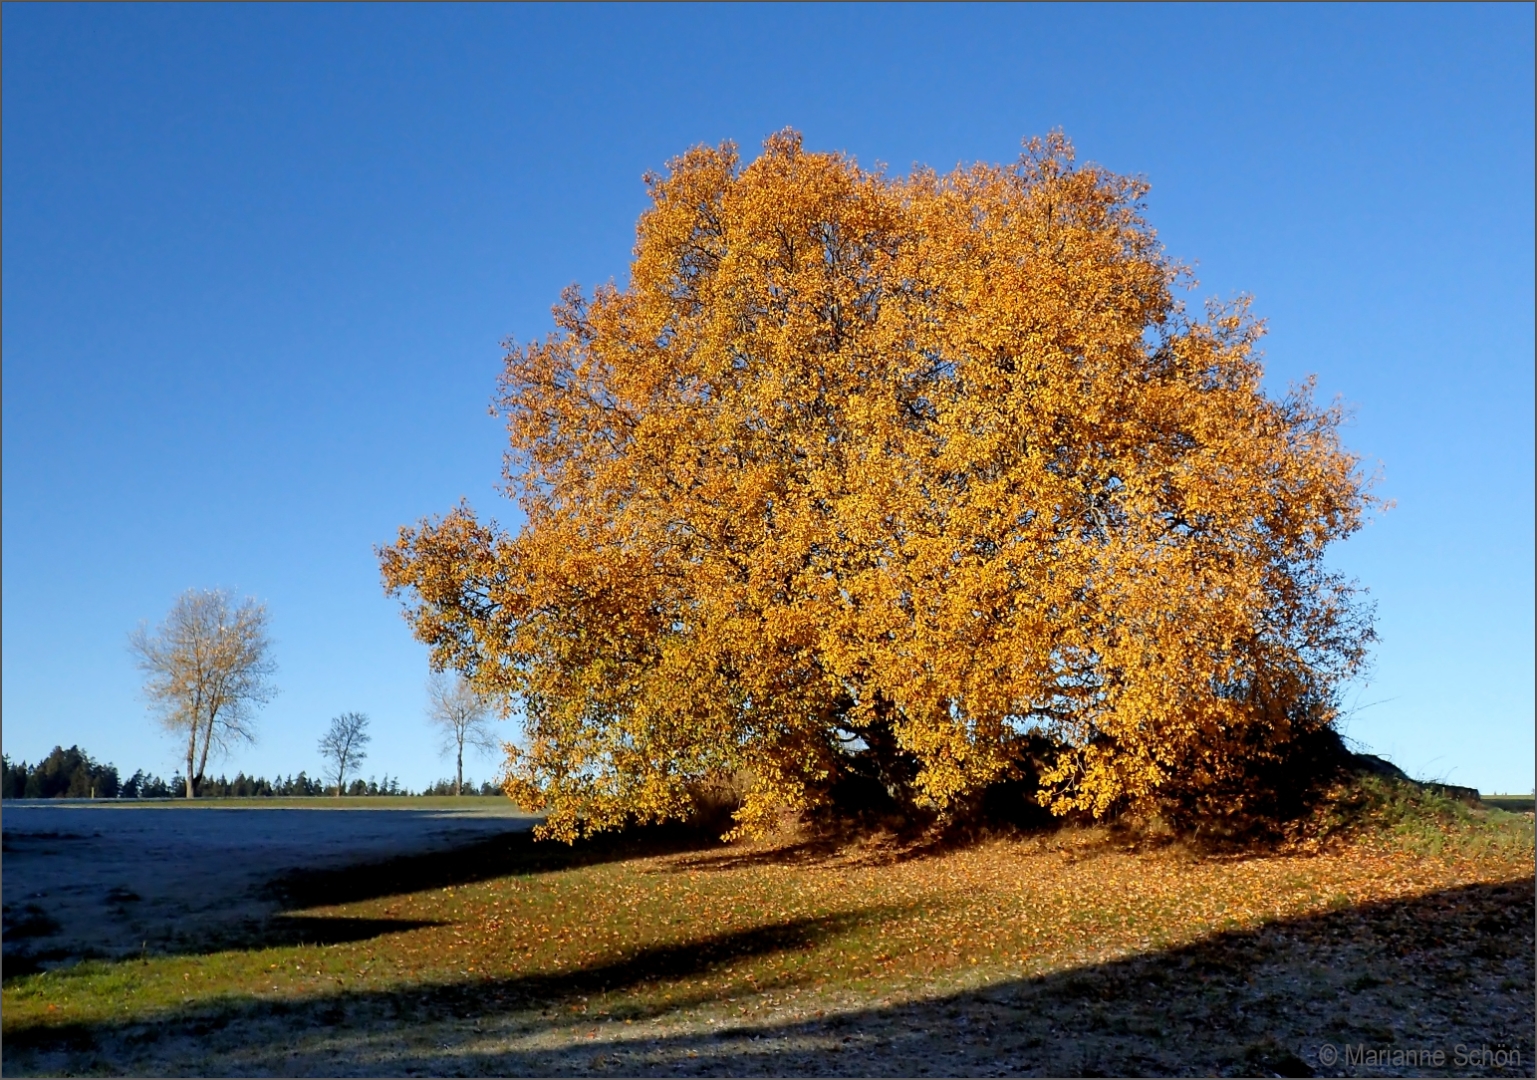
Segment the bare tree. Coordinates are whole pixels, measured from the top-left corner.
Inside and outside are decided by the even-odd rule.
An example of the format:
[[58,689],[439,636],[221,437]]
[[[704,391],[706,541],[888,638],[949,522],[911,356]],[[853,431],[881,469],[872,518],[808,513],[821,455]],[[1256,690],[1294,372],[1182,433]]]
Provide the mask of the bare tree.
[[354,712],[348,712],[333,718],[330,727],[319,743],[319,749],[334,770],[336,778],[336,794],[339,798],[343,793],[346,772],[359,766],[366,757],[364,747],[372,740],[366,729],[369,722],[366,715]]
[[459,674],[435,672],[428,683],[429,718],[442,735],[441,753],[454,753],[456,760],[455,796],[461,795],[463,783],[463,760],[465,747],[490,751],[497,749],[498,743],[490,729],[491,713],[490,702]]
[[264,606],[249,598],[235,605],[231,593],[221,590],[188,590],[177,599],[162,625],[152,630],[146,622],[130,634],[129,647],[146,676],[145,694],[160,715],[160,721],[168,730],[186,737],[186,796],[196,798],[211,751],[225,752],[239,742],[254,742],[253,712],[277,693],[269,678],[275,670]]

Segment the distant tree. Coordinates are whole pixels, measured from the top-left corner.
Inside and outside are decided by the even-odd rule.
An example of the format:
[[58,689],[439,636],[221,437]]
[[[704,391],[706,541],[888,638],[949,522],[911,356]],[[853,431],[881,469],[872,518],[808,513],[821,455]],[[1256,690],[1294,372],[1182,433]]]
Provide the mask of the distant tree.
[[466,746],[487,751],[496,751],[498,744],[490,728],[492,718],[489,700],[467,680],[457,673],[434,672],[428,683],[429,719],[439,731],[441,738],[440,753],[454,754],[456,761],[456,776],[453,795],[461,795],[463,788],[463,759]]
[[9,799],[24,797],[28,772],[27,766],[24,761],[11,762],[8,756],[0,755],[0,798]]
[[369,722],[366,715],[350,711],[333,718],[326,734],[320,741],[319,748],[334,772],[337,798],[344,794],[345,775],[360,764],[366,757],[365,745],[372,740],[366,729]]
[[138,791],[138,798],[169,798],[173,793],[171,786],[158,775],[145,777],[141,782]]
[[142,624],[130,637],[130,648],[146,677],[145,692],[165,728],[186,738],[186,796],[197,796],[211,750],[227,751],[233,743],[255,741],[251,715],[256,707],[269,701],[276,691],[269,679],[275,669],[264,606],[251,599],[235,604],[229,592],[188,590],[177,599],[162,626],[153,630]]
[[23,762],[11,763],[6,758],[3,771],[4,782],[3,795],[7,798],[115,798],[119,795],[120,782],[116,766],[97,763],[76,745],[66,749],[56,746],[49,755],[30,768]]
[[[199,790],[201,797],[236,798],[270,797],[275,794],[287,793],[286,785],[294,783],[279,777],[275,783],[261,777],[249,776],[240,771],[233,780],[222,775],[216,778],[206,776]],[[156,777],[152,777],[139,770],[115,789],[116,797],[128,799],[163,796],[167,793],[165,782]],[[111,766],[98,767],[96,797],[113,797],[112,779],[117,774]],[[178,785],[182,779],[177,776]]]
[[478,784],[468,778],[459,783],[450,778],[443,778],[425,787],[420,793],[425,796],[453,796],[461,792],[467,795],[496,796],[504,793],[499,781],[487,780]]
[[312,794],[310,788],[310,783],[305,773],[301,771],[298,775],[281,778],[274,784],[273,791],[275,795],[282,796],[307,795]]
[[271,785],[265,778],[253,777],[247,777],[241,772],[237,776],[231,785],[230,794],[236,797],[254,797],[271,796]]
[[50,798],[88,795],[90,780],[89,773],[90,763],[88,758],[76,745],[66,749],[57,746],[35,769],[37,797]]
[[109,765],[95,765],[92,774],[89,796],[93,798],[116,798],[120,790],[120,778],[116,766]]
[[159,776],[153,776],[140,768],[124,781],[117,794],[118,799],[164,799],[171,790]]

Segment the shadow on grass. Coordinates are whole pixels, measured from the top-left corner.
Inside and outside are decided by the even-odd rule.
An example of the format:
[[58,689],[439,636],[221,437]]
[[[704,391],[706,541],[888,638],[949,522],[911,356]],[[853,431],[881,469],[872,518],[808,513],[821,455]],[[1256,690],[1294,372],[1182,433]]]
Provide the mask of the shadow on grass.
[[264,890],[274,899],[296,908],[338,905],[447,887],[456,887],[509,876],[549,873],[605,863],[723,846],[715,835],[681,826],[658,826],[598,837],[573,844],[535,840],[529,832],[506,833],[447,849],[334,868],[293,871],[271,881]]
[[[434,922],[280,914],[276,911],[338,905],[513,876],[549,873],[613,861],[722,847],[716,835],[682,826],[660,826],[631,830],[570,845],[553,841],[536,841],[525,828],[449,845],[439,850],[323,868],[298,869],[283,873],[258,886],[257,898],[275,912],[264,916],[200,913],[196,919],[167,922],[167,932],[150,935],[148,952],[155,955],[195,955],[303,944],[339,944],[439,924]],[[5,982],[80,960],[122,957],[124,950],[103,948],[63,933],[59,921],[37,904],[7,905],[4,914],[4,950],[0,978]],[[127,889],[112,889],[107,898],[121,905],[141,898]]]
[[272,917],[248,927],[243,938],[228,937],[223,946],[256,950],[268,948],[305,945],[320,946],[359,942],[390,934],[446,925],[438,920],[337,917],[283,914]]
[[[670,1034],[610,1025],[601,1040],[554,1035],[574,1020],[563,1006],[599,992],[661,987],[750,958],[814,946],[858,926],[899,916],[885,909],[782,923],[637,952],[624,959],[577,970],[386,992],[340,992],[315,1000],[279,1005],[252,1002],[192,1009],[154,1023],[13,1027],[6,1031],[7,1073],[91,1068],[91,1061],[128,1062],[140,1046],[197,1035],[201,1063],[216,1069],[225,1054],[244,1071],[321,1074],[359,1070],[398,1074],[465,1072],[548,1075],[609,1072],[625,1075],[1180,1075],[1299,1075],[1374,1072],[1319,1055],[1355,1047],[1443,1050],[1447,1067],[1418,1071],[1451,1074],[1532,1075],[1534,1045],[1533,884],[1527,879],[1450,890],[1275,922],[1251,931],[1218,933],[1190,944],[906,1003],[870,1002],[830,1016]],[[662,1016],[704,1000],[677,987],[669,1002],[613,1003],[615,1020]],[[484,1029],[520,1039],[543,1034],[544,1049],[486,1049]],[[283,1045],[268,1046],[246,1023],[282,1015]],[[1452,1065],[1457,1045],[1506,1056]],[[401,1039],[414,1025],[432,1025],[413,1047]],[[28,1056],[39,1049],[64,1053],[45,1060]]]
[[[434,920],[342,917],[278,914],[267,918],[230,924],[180,942],[168,949],[156,947],[156,955],[204,955],[220,951],[249,950],[306,945],[321,946],[359,942],[391,934],[445,925]],[[42,948],[17,947],[7,950],[0,961],[0,980],[4,983],[57,966],[60,961],[108,958],[100,951],[53,947],[44,944]]]
[[[341,1015],[413,1022],[468,1019],[518,1010],[548,1008],[596,994],[704,976],[744,960],[813,948],[823,941],[866,924],[900,916],[907,908],[874,908],[865,911],[783,921],[736,932],[702,936],[687,942],[639,949],[621,959],[567,971],[538,972],[512,978],[479,980],[398,991],[344,992],[296,1003],[272,1002],[196,1006],[151,1025],[156,1037],[185,1031],[197,1034],[238,1024],[241,1019],[275,1015],[291,1016],[302,1026],[305,1019],[330,1025]],[[76,1024],[5,1027],[6,1047],[90,1046],[118,1031],[144,1028],[143,1021],[102,1025]],[[337,920],[329,922],[389,922],[385,920]]]

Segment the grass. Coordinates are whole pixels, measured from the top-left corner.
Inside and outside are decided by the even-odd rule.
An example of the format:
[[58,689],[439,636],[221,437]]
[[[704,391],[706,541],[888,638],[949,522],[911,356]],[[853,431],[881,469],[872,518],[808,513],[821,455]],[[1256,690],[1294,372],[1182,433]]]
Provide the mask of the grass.
[[1537,797],[1530,793],[1524,794],[1491,794],[1482,796],[1481,801],[1487,806],[1511,812],[1530,812],[1537,808]]
[[1375,776],[1358,776],[1318,814],[1323,836],[1368,832],[1383,835],[1394,845],[1413,854],[1437,854],[1450,843],[1461,853],[1505,850],[1519,854],[1529,842],[1531,815],[1487,802],[1475,809],[1435,789]]
[[1533,824],[1529,815],[1471,809],[1401,786],[1369,780],[1335,816],[1332,841],[1321,850],[1207,858],[1170,844],[1148,848],[1100,829],[1070,829],[934,851],[878,839],[829,851],[809,844],[697,845],[669,833],[572,849],[513,837],[346,873],[310,874],[274,884],[291,908],[259,929],[187,954],[99,960],[6,981],[2,995],[5,1072],[733,1072],[971,1072],[1008,1056],[1048,1072],[1282,1072],[1314,1067],[1322,1041],[1404,1037],[1419,993],[1439,1017],[1464,1016],[1456,1035],[1516,1046],[1531,1065]]

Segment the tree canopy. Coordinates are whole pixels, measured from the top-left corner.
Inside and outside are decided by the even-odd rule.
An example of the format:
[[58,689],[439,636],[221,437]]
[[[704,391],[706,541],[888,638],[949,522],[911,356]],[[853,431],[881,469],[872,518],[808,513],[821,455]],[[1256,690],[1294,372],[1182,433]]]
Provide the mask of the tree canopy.
[[1340,687],[1363,663],[1373,631],[1353,584],[1324,567],[1324,548],[1355,531],[1374,502],[1356,459],[1339,442],[1340,409],[1314,405],[1309,383],[1272,398],[1261,388],[1260,325],[1243,300],[1192,314],[1177,297],[1189,273],[1165,254],[1144,216],[1145,182],[1078,163],[1063,136],[1029,141],[1018,162],[889,176],[780,132],[746,165],[732,145],[693,148],[647,180],[651,204],[640,217],[629,285],[565,291],[545,341],[509,346],[497,401],[511,440],[503,471],[527,521],[512,535],[463,506],[408,528],[379,552],[384,578],[439,668],[455,668],[522,717],[525,733],[508,760],[508,793],[548,812],[547,836],[683,815],[697,786],[732,776],[745,792],[737,824],[747,832],[823,800],[841,779],[863,768],[891,793],[942,813],[1017,771],[1032,745],[1040,802],[1057,813],[1179,806],[1196,813],[1243,804],[1256,768],[1334,722]]

